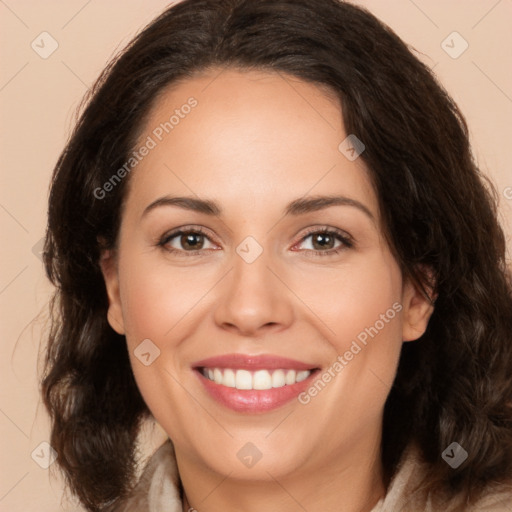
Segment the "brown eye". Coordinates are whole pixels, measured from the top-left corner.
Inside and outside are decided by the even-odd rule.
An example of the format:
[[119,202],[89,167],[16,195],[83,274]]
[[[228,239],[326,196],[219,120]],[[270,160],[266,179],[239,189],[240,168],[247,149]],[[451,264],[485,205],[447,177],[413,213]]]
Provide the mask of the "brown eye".
[[315,255],[333,255],[339,253],[341,250],[353,247],[354,243],[349,235],[341,231],[330,229],[315,230],[317,231],[312,231],[303,237],[299,245],[302,249]]
[[207,235],[198,229],[180,230],[164,235],[158,244],[166,250],[175,253],[190,253],[195,254],[196,251],[200,251],[208,249],[213,249],[215,246]]
[[312,235],[312,244],[314,249],[316,250],[329,249],[333,248],[336,241],[335,237],[327,233],[319,233]]
[[185,249],[199,249],[203,248],[204,242],[204,235],[197,233],[188,233],[181,235],[180,240],[181,246]]

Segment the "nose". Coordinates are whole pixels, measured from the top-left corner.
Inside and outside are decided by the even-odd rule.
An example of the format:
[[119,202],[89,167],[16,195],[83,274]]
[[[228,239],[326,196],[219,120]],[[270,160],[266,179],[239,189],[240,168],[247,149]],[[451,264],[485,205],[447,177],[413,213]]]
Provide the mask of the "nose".
[[233,257],[233,267],[224,280],[222,287],[219,291],[218,302],[215,312],[215,320],[218,326],[244,336],[257,336],[270,331],[279,331],[289,326],[293,320],[293,308],[292,299],[293,295],[280,278],[279,274],[268,255],[266,250],[254,261],[249,263],[235,253]]

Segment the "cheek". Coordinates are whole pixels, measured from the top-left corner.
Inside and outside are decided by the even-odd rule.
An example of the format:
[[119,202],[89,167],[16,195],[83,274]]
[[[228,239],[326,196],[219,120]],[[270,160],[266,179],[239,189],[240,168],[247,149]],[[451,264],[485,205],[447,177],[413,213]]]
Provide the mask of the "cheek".
[[[143,252],[131,249],[127,245],[119,261],[119,275],[122,306],[126,337],[133,372],[141,394],[153,415],[173,439],[182,439],[183,433],[188,430],[187,418],[200,416],[205,413],[188,394],[183,384],[187,378],[190,347],[190,340],[211,303],[211,298],[204,295],[213,288],[218,276],[213,270],[208,272],[197,268],[171,268],[164,258],[149,257]],[[168,412],[172,403],[172,415]]]
[[352,340],[359,339],[363,342],[370,336],[369,331],[375,336],[375,327],[383,337],[394,340],[398,337],[401,343],[401,317],[398,310],[401,310],[401,274],[397,264],[388,252],[379,250],[363,258],[354,259],[350,264],[336,268],[325,269],[320,272],[314,272],[301,282],[301,292],[310,308],[316,313],[320,321],[330,329],[324,331],[331,344],[339,355],[349,349]]
[[129,344],[140,342],[140,338],[148,338],[172,343],[172,331],[198,303],[204,292],[204,283],[199,286],[192,269],[178,269],[171,272],[165,264],[147,259],[129,256],[120,263],[119,269],[121,286],[121,298],[126,334]]
[[[346,423],[346,411],[350,410],[360,423],[372,424],[380,413],[393,382],[402,345],[402,334],[401,273],[394,259],[386,252],[377,250],[373,256],[362,259],[349,268],[333,270],[331,279],[321,278],[317,275],[305,281],[303,291],[308,290],[308,305],[316,312],[322,325],[329,326],[322,331],[331,348],[330,364],[320,377],[327,383],[325,393],[323,385],[313,386],[303,397],[303,402],[310,402],[315,414],[325,414],[325,401],[334,404],[332,413],[337,419],[332,424]],[[324,398],[316,401],[320,393]]]
[[[182,434],[187,428],[184,419],[191,416],[190,408],[194,406],[179,383],[180,369],[183,365],[180,349],[181,330],[187,322],[187,314],[200,298],[200,290],[193,286],[186,286],[192,282],[179,272],[170,273],[169,269],[155,263],[148,265],[143,256],[125,251],[125,257],[119,261],[119,277],[121,285],[121,299],[127,344],[135,380],[145,402],[158,423],[165,427],[167,434],[176,439],[182,439]],[[201,411],[197,410],[194,414],[199,415]],[[172,408],[172,416],[168,414]]]

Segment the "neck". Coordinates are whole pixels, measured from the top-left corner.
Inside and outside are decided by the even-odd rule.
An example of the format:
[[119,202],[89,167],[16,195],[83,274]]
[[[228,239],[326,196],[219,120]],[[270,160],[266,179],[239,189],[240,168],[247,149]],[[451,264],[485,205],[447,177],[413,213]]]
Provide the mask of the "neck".
[[370,512],[386,492],[380,456],[380,450],[377,446],[369,450],[352,450],[351,453],[335,454],[328,462],[316,467],[304,467],[299,471],[282,476],[272,476],[272,471],[266,471],[268,478],[260,480],[243,480],[220,474],[205,469],[204,464],[200,467],[189,466],[177,451],[176,455],[184,490],[183,512],[227,512],[243,510],[247,512],[255,512],[263,510],[278,510],[282,512],[296,512],[301,509],[310,512],[323,512],[327,510],[339,510],[341,502],[344,512]]

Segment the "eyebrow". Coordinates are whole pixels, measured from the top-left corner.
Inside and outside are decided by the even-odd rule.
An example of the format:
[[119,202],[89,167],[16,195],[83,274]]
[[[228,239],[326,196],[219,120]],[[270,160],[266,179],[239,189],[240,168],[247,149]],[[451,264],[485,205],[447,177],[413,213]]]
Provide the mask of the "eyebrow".
[[[356,208],[362,212],[375,223],[375,218],[371,211],[362,203],[354,199],[343,196],[310,196],[297,199],[289,203],[284,210],[284,216],[290,215],[295,216],[317,211],[334,206],[348,206]],[[156,200],[147,206],[142,214],[142,218],[151,211],[159,207],[168,206],[176,206],[185,209],[212,216],[221,216],[222,210],[214,201],[185,196],[173,197],[167,195]]]

